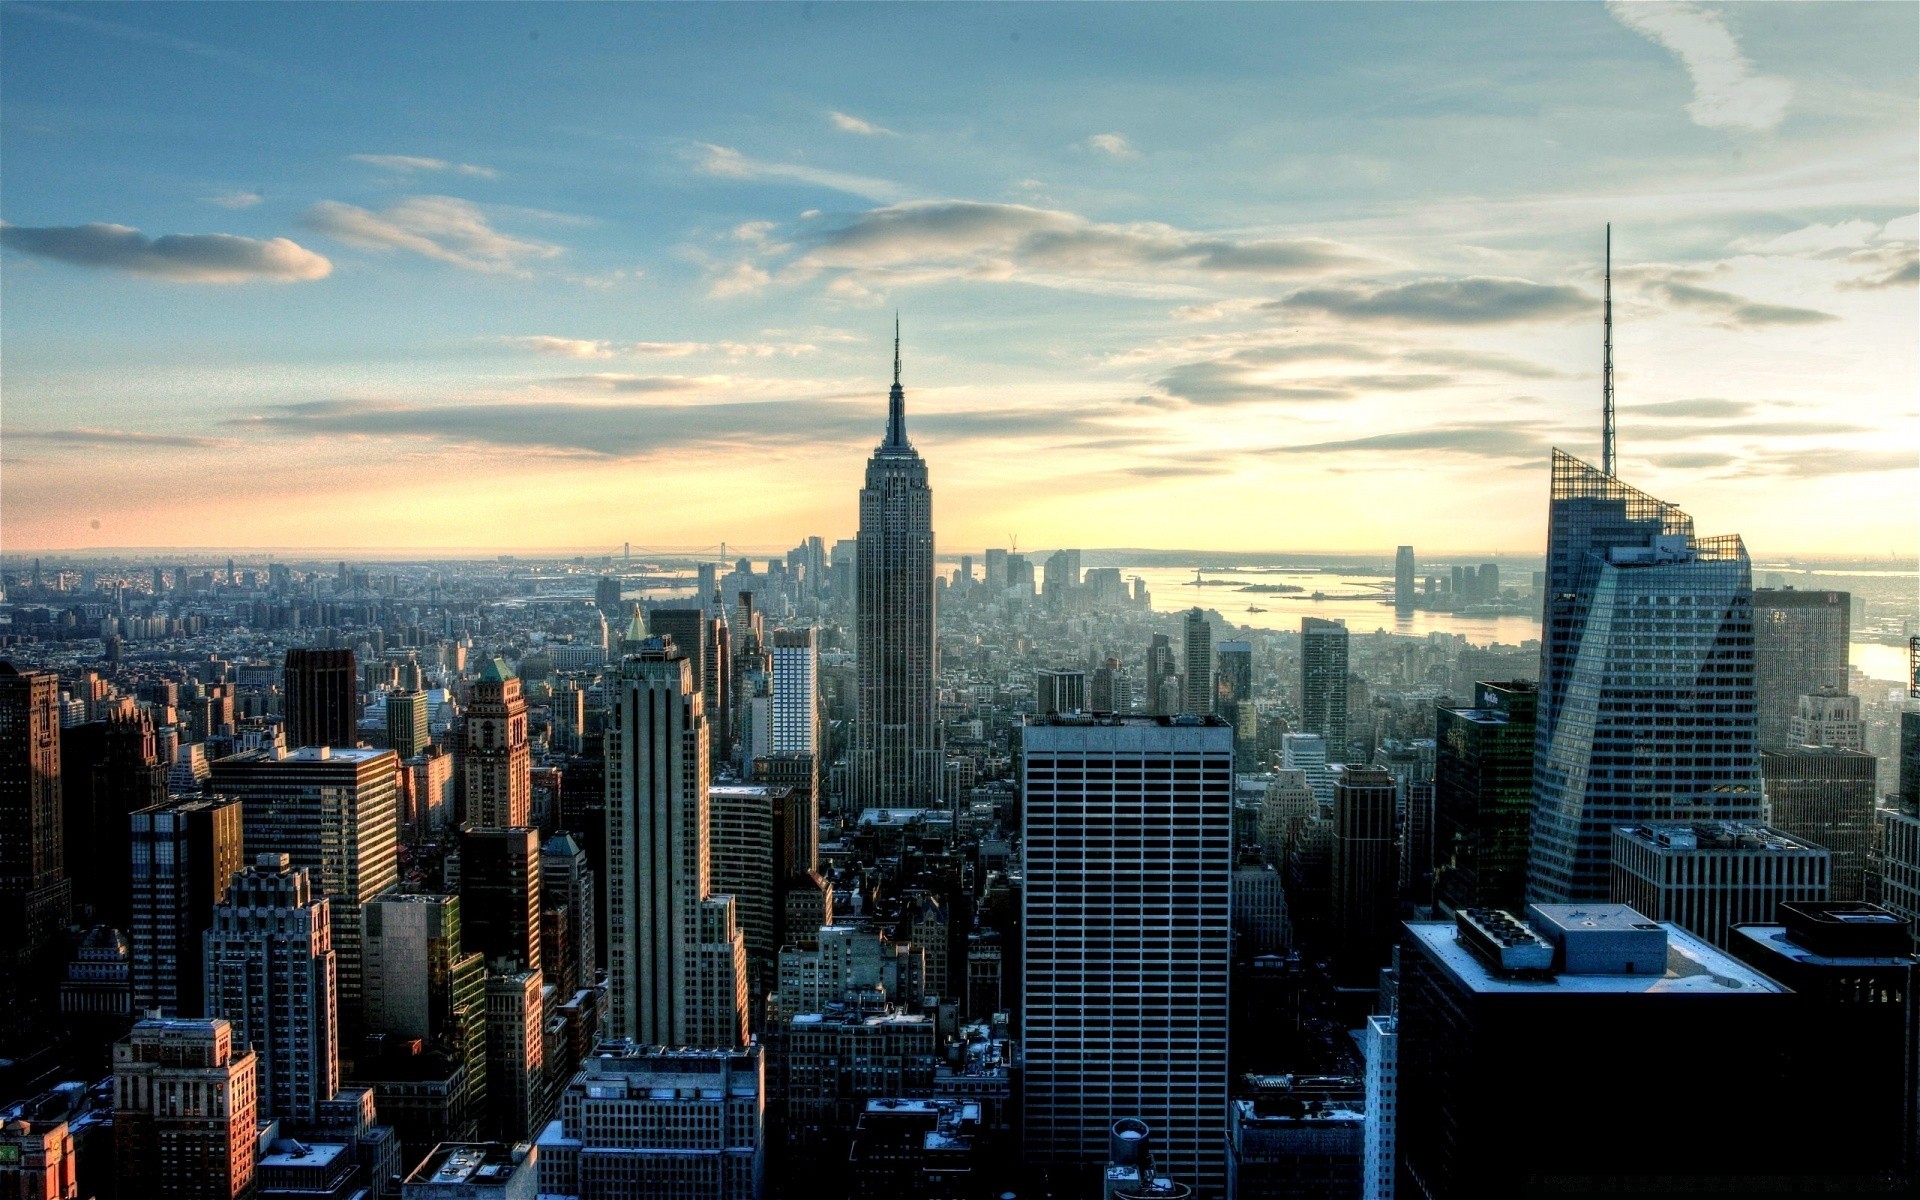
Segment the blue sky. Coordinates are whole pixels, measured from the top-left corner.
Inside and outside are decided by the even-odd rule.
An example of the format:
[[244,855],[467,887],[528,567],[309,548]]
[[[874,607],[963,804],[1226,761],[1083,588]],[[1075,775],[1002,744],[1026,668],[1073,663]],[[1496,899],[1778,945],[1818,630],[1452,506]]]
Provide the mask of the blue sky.
[[911,433],[931,462],[942,542],[1303,548],[1534,549],[1541,541],[1547,446],[1596,453],[1600,233],[1613,221],[1623,474],[1760,552],[1913,552],[1916,545],[1916,11],[1910,4],[1181,6],[13,5],[0,8],[5,488],[0,528],[9,549],[142,545],[590,547],[765,542],[850,532],[860,462],[881,430],[893,309],[903,312]]

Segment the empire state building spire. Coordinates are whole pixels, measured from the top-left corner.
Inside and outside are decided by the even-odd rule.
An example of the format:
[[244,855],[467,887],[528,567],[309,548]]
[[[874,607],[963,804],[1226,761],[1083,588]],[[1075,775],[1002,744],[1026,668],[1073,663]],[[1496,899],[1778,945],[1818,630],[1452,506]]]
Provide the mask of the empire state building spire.
[[893,380],[889,398],[889,410],[887,432],[883,447],[890,448],[905,448],[910,446],[905,433],[904,392],[901,383],[900,333],[899,318],[896,312],[896,329]]

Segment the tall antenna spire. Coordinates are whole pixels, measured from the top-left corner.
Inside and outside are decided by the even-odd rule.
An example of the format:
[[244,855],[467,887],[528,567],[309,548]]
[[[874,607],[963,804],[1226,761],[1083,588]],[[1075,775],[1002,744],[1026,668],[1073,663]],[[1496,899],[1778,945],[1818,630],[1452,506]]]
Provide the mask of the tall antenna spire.
[[1613,366],[1611,299],[1611,223],[1606,226],[1606,245],[1603,281],[1603,413],[1602,464],[1604,474],[1610,477],[1616,474],[1615,441],[1615,400]]
[[894,378],[889,399],[889,411],[887,431],[884,446],[893,447],[905,447],[909,445],[905,431],[904,404],[904,392],[901,383],[900,334],[899,315],[896,311],[896,328],[894,366]]

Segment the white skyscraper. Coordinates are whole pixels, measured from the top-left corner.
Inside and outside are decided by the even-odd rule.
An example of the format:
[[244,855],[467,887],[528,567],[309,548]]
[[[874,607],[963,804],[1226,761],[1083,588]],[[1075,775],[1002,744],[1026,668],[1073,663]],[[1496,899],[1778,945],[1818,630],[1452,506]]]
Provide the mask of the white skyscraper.
[[703,698],[688,661],[659,638],[650,638],[623,661],[606,741],[609,975],[611,994],[610,1034],[657,1046],[732,1046],[744,1044],[746,1028],[745,948],[734,918],[732,896],[709,897],[710,868],[708,731]]
[[1108,1130],[1122,1116],[1145,1120],[1161,1142],[1156,1158],[1165,1174],[1215,1196],[1225,1187],[1228,1086],[1227,1038],[1231,908],[1232,728],[1215,717],[1067,717],[1041,718],[1025,727],[1023,778],[1025,849],[1023,1010],[1026,1024],[1025,1153],[1033,1164],[1094,1168],[1106,1161]]
[[768,753],[818,753],[818,653],[814,628],[775,630],[771,636],[772,648],[771,712]]
[[1364,1035],[1366,1101],[1362,1171],[1362,1200],[1393,1200],[1395,1192],[1398,1073],[1397,1017],[1390,1014],[1369,1016]]
[[1282,736],[1282,765],[1285,770],[1303,772],[1316,800],[1322,805],[1331,805],[1333,798],[1333,777],[1328,768],[1326,739],[1322,735],[1313,733],[1289,733]]

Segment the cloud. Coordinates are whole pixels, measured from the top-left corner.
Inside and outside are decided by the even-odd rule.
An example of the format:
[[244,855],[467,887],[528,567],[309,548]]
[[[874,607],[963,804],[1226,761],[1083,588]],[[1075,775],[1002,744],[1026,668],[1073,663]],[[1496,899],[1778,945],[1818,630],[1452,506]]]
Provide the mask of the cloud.
[[566,377],[557,381],[564,384],[583,385],[615,393],[632,394],[637,393],[652,394],[710,390],[725,386],[728,381],[725,377],[694,377],[671,375],[638,375],[614,373],[596,373],[590,375]]
[[61,430],[9,430],[7,439],[99,448],[133,447],[190,448],[211,448],[231,446],[236,444],[230,439],[178,434],[164,434],[93,428],[77,428]]
[[865,136],[898,136],[894,131],[840,111],[830,109],[828,116],[835,127],[842,131]]
[[524,273],[523,261],[559,256],[562,248],[548,243],[510,237],[494,229],[477,205],[450,196],[412,196],[380,212],[332,201],[322,201],[307,213],[303,221],[308,227],[361,248],[384,252],[402,250],[474,271],[494,273]]
[[802,342],[674,342],[646,341],[622,343],[601,339],[583,339],[544,335],[500,336],[488,340],[513,348],[551,356],[580,359],[606,359],[618,356],[663,357],[677,358],[698,355],[719,355],[737,359],[752,358],[796,357],[817,352],[818,346]]
[[243,209],[257,205],[265,199],[259,192],[248,190],[236,190],[223,192],[207,197],[207,202],[223,208],[232,209]]
[[1663,422],[1632,429],[1629,441],[1673,441],[1678,442],[1739,436],[1798,438],[1823,435],[1868,432],[1868,427],[1853,423],[1808,420],[1802,421],[1741,422],[1737,424]]
[[1696,418],[1739,417],[1751,412],[1755,406],[1752,402],[1715,398],[1693,398],[1633,405],[1625,408],[1624,413],[1631,417],[1676,418]]
[[1529,379],[1555,379],[1568,377],[1565,372],[1515,357],[1495,353],[1464,350],[1436,349],[1407,351],[1400,356],[1406,361],[1465,370],[1476,370]]
[[749,262],[741,261],[714,277],[709,284],[708,293],[710,297],[719,298],[753,294],[765,289],[771,281],[771,277],[767,271]]
[[1430,280],[1374,288],[1335,286],[1304,289],[1272,303],[1268,307],[1319,310],[1330,315],[1361,320],[1381,320],[1433,325],[1490,325],[1587,315],[1594,308],[1594,300],[1572,286],[1540,284],[1521,279],[1472,276],[1454,279]]
[[1353,394],[1349,389],[1316,385],[1300,385],[1266,380],[1237,362],[1215,361],[1189,364],[1175,368],[1157,382],[1170,395],[1196,405],[1219,406],[1290,401],[1319,401],[1343,399]]
[[1671,306],[1698,311],[1716,319],[1716,323],[1732,326],[1797,325],[1822,323],[1838,320],[1835,315],[1817,310],[1749,301],[1731,293],[1702,287],[1674,279],[1653,279],[1642,285],[1645,290],[1665,299]]
[[1162,271],[1266,277],[1314,274],[1358,262],[1358,255],[1340,244],[1316,238],[1240,238],[1191,232],[1160,223],[1095,223],[1072,213],[1016,204],[947,200],[907,202],[859,213],[838,226],[808,233],[813,245],[787,269],[798,276],[821,270],[882,274],[890,278],[953,278],[1050,283],[1078,277],[1101,276],[1136,283],[1144,271]]
[[1845,281],[1837,286],[1849,290],[1868,290],[1910,286],[1920,283],[1920,256],[1916,256],[1915,248],[1909,244],[1890,254],[1878,256],[1882,261],[1891,260],[1891,265],[1885,267],[1880,273],[1853,280]]
[[1798,478],[1808,478],[1914,470],[1920,467],[1920,457],[1913,449],[1877,451],[1831,447],[1770,451],[1743,458],[1743,469],[1735,473],[1747,476],[1783,475]]
[[505,336],[494,339],[508,346],[543,354],[574,358],[597,359],[613,357],[615,350],[611,342],[568,338],[544,335]]
[[1087,138],[1083,145],[1091,149],[1119,159],[1130,159],[1139,157],[1139,153],[1131,145],[1125,137],[1117,133],[1100,133]]
[[1374,435],[1357,438],[1269,448],[1270,453],[1295,454],[1322,454],[1379,451],[1434,451],[1493,458],[1529,458],[1547,453],[1548,443],[1536,432],[1511,425],[1455,425]]
[[1793,91],[1784,79],[1756,74],[1718,14],[1689,3],[1651,3],[1612,1],[1607,8],[1617,20],[1678,56],[1691,78],[1695,96],[1687,108],[1693,122],[1704,127],[1765,131],[1778,127],[1784,117]]
[[226,234],[171,234],[149,239],[136,229],[118,224],[91,223],[73,227],[34,227],[0,225],[0,244],[30,254],[73,264],[183,282],[209,283],[288,282],[321,279],[332,271],[331,261],[285,238],[261,240]]
[[1702,452],[1684,452],[1646,456],[1644,460],[1655,466],[1668,469],[1700,469],[1724,466],[1736,461],[1736,455],[1724,453]]
[[695,143],[699,156],[696,166],[702,173],[726,178],[750,181],[773,181],[799,183],[829,189],[883,202],[901,199],[907,193],[903,187],[890,181],[796,164],[769,163],[753,159],[732,148],[706,143]]
[[422,172],[450,172],[479,178],[494,179],[498,177],[498,172],[492,168],[434,158],[403,155],[356,154],[348,156],[350,160],[406,174]]

